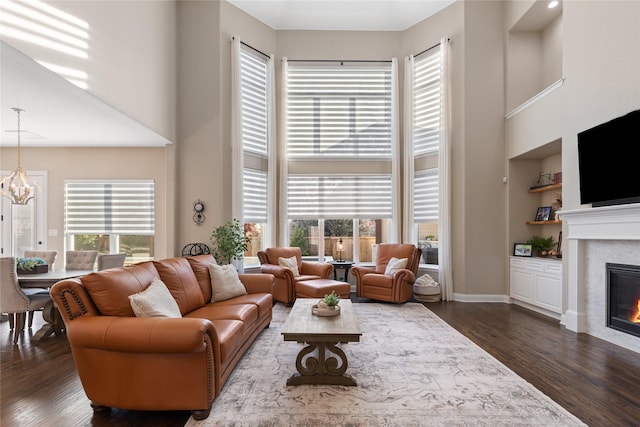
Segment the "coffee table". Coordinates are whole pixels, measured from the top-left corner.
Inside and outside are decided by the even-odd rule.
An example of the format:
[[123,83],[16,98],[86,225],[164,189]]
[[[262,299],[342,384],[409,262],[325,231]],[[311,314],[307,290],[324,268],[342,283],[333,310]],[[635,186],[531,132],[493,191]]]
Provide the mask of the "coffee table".
[[362,331],[350,300],[340,300],[341,315],[326,317],[312,315],[311,307],[319,301],[314,298],[297,298],[281,331],[284,341],[294,341],[308,345],[301,349],[296,359],[296,368],[298,372],[290,377],[287,381],[287,385],[315,384],[329,384],[353,386],[357,385],[356,381],[346,373],[348,365],[346,354],[338,345],[340,343],[359,342]]

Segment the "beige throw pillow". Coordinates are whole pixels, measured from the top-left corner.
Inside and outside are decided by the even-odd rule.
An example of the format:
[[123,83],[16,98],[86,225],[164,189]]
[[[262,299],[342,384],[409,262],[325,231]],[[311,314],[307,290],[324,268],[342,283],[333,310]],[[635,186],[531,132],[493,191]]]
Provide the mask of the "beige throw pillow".
[[211,279],[212,293],[212,297],[211,301],[222,301],[247,294],[246,289],[240,280],[235,266],[231,265],[226,265],[222,266],[214,264],[210,264],[209,267]]
[[399,258],[392,257],[387,266],[384,274],[387,275],[392,275],[396,272],[402,269],[406,268],[407,262],[407,258],[397,259]]
[[136,317],[158,317],[181,318],[182,316],[178,305],[166,286],[160,279],[156,278],[152,282],[145,290],[129,296],[130,303]]
[[300,276],[300,274],[298,268],[297,260],[296,256],[292,256],[294,257],[287,258],[279,257],[278,260],[278,264],[281,266],[286,267],[292,270],[294,277],[296,277]]

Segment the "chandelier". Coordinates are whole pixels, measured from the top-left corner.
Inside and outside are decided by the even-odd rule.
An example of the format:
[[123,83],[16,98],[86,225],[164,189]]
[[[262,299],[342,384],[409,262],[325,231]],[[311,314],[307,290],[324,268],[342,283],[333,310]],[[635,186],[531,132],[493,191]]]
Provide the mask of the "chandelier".
[[20,114],[25,110],[15,107],[11,108],[17,113],[17,142],[17,159],[18,157],[17,168],[11,174],[0,181],[0,195],[9,199],[12,204],[22,205],[26,204],[35,197],[37,189],[37,184],[29,182],[26,174],[21,167],[21,143]]

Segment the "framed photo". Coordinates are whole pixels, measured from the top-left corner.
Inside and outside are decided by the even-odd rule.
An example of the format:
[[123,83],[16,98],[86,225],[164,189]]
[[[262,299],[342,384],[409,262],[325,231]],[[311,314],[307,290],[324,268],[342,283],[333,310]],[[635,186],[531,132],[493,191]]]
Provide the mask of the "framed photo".
[[551,210],[551,206],[546,206],[542,207],[538,207],[535,219],[535,221],[548,221],[550,216]]
[[514,256],[529,257],[531,257],[533,251],[532,244],[524,243],[515,243],[514,246]]

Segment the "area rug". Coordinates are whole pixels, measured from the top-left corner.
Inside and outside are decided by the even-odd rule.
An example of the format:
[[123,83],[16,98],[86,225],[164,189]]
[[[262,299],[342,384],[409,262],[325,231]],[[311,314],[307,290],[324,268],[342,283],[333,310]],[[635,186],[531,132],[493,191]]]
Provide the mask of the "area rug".
[[491,426],[585,426],[579,420],[432,313],[421,304],[409,303],[399,305],[379,303],[355,303],[354,308],[358,316],[363,334],[359,343],[340,344],[348,356],[348,372],[358,383],[357,387],[313,385],[286,386],[286,379],[295,372],[296,356],[302,345],[294,342],[284,342],[280,330],[290,309],[279,304],[274,307],[274,317],[270,327],[263,332],[237,366],[223,389],[220,397],[214,401],[210,416],[202,421],[189,420],[185,426]]

